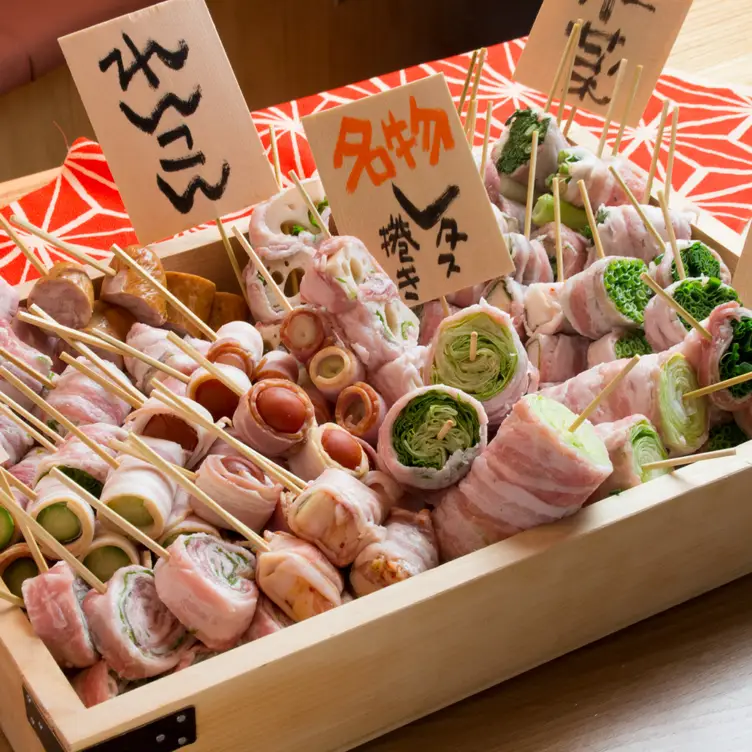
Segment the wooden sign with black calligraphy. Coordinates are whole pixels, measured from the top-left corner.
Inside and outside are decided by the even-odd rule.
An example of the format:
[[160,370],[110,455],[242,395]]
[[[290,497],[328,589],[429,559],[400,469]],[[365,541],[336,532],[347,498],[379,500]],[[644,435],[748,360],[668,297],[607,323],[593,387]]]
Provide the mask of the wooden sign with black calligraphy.
[[403,301],[412,306],[513,271],[514,266],[492,209],[443,75],[437,75],[303,118],[303,123],[340,233],[359,237],[398,285]]
[[747,307],[752,306],[752,225],[747,227],[746,240],[743,246],[733,277],[733,285],[737,292],[743,304]]
[[171,0],[61,38],[60,43],[139,240],[144,243],[160,240],[196,225],[263,200],[277,191],[274,175],[204,0]]
[[[514,80],[546,93],[550,90],[560,58],[572,28],[578,18],[584,21],[578,42],[567,102],[594,113],[605,115],[609,107],[620,60],[625,57],[629,62],[624,82],[631,82],[637,65],[644,65],[636,99],[627,122],[631,127],[637,125],[654,89],[693,0],[545,0],[535,22],[528,41],[514,73]],[[624,85],[620,102],[625,102],[631,86]],[[618,102],[616,112],[623,112]]]

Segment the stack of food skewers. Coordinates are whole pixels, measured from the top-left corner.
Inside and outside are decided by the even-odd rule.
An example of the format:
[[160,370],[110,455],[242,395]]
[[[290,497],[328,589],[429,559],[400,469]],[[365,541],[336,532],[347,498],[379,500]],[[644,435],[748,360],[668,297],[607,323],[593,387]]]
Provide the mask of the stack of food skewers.
[[[320,180],[306,180],[255,207],[247,237],[233,229],[250,260],[242,271],[221,222],[217,222],[243,295],[219,292],[209,279],[166,271],[150,248],[117,248],[109,268],[24,221],[0,222],[41,275],[23,307],[12,287],[0,283],[0,444],[9,458],[0,473],[0,597],[26,610],[28,618],[87,706],[342,605],[540,524],[553,522],[686,463],[733,453],[752,433],[752,313],[737,299],[728,269],[715,251],[691,237],[691,216],[671,209],[664,194],[657,207],[645,203],[653,181],[621,158],[571,146],[552,113],[521,109],[510,118],[499,141],[479,151],[479,170],[516,265],[513,276],[489,280],[413,311],[401,301],[396,287],[359,238],[338,235]],[[25,245],[18,228],[41,236],[77,259],[46,269]],[[105,275],[97,300],[85,266],[93,265]]]

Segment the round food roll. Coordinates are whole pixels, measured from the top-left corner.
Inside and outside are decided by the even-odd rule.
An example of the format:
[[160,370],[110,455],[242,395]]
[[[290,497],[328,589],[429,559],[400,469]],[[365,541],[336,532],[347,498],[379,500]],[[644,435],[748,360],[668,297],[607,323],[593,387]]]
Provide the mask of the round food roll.
[[241,400],[233,417],[233,426],[243,440],[253,448],[271,457],[278,456],[304,441],[315,421],[314,408],[306,392],[298,385],[286,380],[274,379],[266,379],[255,384]]
[[[100,296],[101,300],[121,307],[131,313],[137,321],[156,327],[162,326],[167,319],[167,302],[164,295],[118,258],[113,258],[110,263],[116,274],[103,280]],[[124,249],[125,253],[135,261],[156,280],[165,287],[167,280],[162,262],[157,253],[150,248],[131,245]]]
[[[0,507],[0,551],[6,550],[20,540],[21,535],[15,524],[13,517],[4,507]],[[10,488],[17,503],[25,509],[25,504],[20,503],[26,499],[16,488]]]
[[627,358],[631,358],[635,355],[647,355],[652,353],[653,349],[642,331],[634,330],[615,329],[599,339],[590,343],[587,352],[587,367],[592,368],[599,364]]
[[219,538],[220,534],[219,530],[214,526],[197,516],[189,515],[168,527],[158,542],[165,547],[169,547],[180,535],[190,535],[202,533]]
[[23,582],[38,575],[39,571],[37,566],[26,543],[18,543],[0,552],[0,576],[10,592],[17,597],[22,597],[22,586]]
[[[201,276],[179,272],[170,271],[166,273],[166,288],[200,319],[204,322],[208,321],[211,312],[216,289],[215,283]],[[201,331],[186,317],[168,302],[167,307],[167,319],[165,323],[166,328],[173,330],[182,336],[186,334],[199,338],[203,336]]]
[[103,531],[96,533],[93,541],[89,548],[81,557],[83,563],[89,570],[103,582],[107,582],[117,570],[125,566],[136,565],[140,563],[138,551],[132,542],[124,535]]
[[[95,521],[94,512],[87,502],[64,484],[51,476],[44,476],[35,487],[37,498],[28,505],[27,512],[58,541],[62,544],[76,557],[83,555],[88,549],[93,541]],[[44,544],[40,542],[40,547],[48,558],[57,559],[58,557],[48,550]]]
[[352,434],[372,444],[376,444],[378,436],[378,431],[384,420],[387,412],[387,406],[382,396],[366,382],[356,382],[343,390],[337,399],[335,416],[337,424]]
[[260,381],[266,379],[281,379],[288,380],[294,383],[298,383],[300,372],[300,367],[296,358],[289,353],[278,350],[274,350],[263,356],[259,362],[254,373],[254,377],[255,381]]
[[482,404],[474,398],[452,387],[437,385],[420,388],[406,395],[396,402],[389,411],[379,431],[378,452],[380,467],[400,483],[425,490],[438,490],[454,484],[469,472],[472,461],[485,449],[487,441],[488,419]]
[[88,708],[93,707],[117,696],[123,692],[127,685],[108,665],[105,660],[99,660],[96,664],[78,673],[71,679],[71,684],[84,705]]
[[559,383],[576,375],[587,368],[587,356],[591,341],[581,336],[558,334],[554,335],[544,334],[537,334],[530,338],[526,344],[526,351],[531,362],[538,370],[541,383]]
[[231,322],[244,321],[248,318],[249,312],[248,307],[243,296],[235,293],[223,292],[217,291],[214,297],[208,323],[210,328],[216,331],[224,325]]
[[[224,417],[229,419],[235,413],[241,397],[221,381],[212,373],[201,367],[192,374],[186,390],[186,396],[206,408],[211,415],[214,422]],[[245,393],[251,388],[252,384],[245,372],[233,366],[216,363],[215,366],[228,380]]]
[[[118,306],[107,304],[100,299],[95,302],[92,317],[86,329],[95,334],[102,332],[124,342],[131,327],[136,321],[135,317],[127,310]],[[91,348],[98,356],[115,364],[119,369],[124,370],[124,360],[121,355],[101,348]]]
[[308,365],[308,371],[312,382],[330,401],[335,402],[340,392],[347,387],[365,378],[365,370],[363,365],[351,351],[339,346],[329,346],[316,353],[311,359]]
[[280,338],[283,345],[301,362],[307,363],[324,345],[331,332],[331,328],[322,311],[317,308],[300,306],[287,313],[280,329]]
[[[195,482],[197,486],[218,503],[224,509],[256,532],[260,532],[269,520],[274,511],[284,489],[281,485],[273,483],[258,467],[249,460],[241,457],[214,454],[208,456],[199,468]],[[191,497],[190,504],[196,515],[219,528],[229,528],[224,520],[195,497]]]
[[[730,285],[732,281],[731,272],[721,257],[716,251],[700,241],[690,240],[678,240],[677,245],[681,254],[687,278],[696,278],[705,277],[716,278],[726,285]],[[664,252],[650,263],[649,273],[661,287],[666,288],[679,280],[678,271],[671,246],[667,245]]]
[[210,347],[206,355],[207,359],[214,363],[232,366],[244,372],[248,378],[252,377],[256,366],[262,357],[264,350],[264,343],[261,333],[252,325],[245,321],[232,321],[221,326],[216,332],[218,339]]
[[290,470],[304,480],[315,480],[325,469],[334,468],[344,471],[356,478],[362,478],[369,470],[369,460],[358,441],[346,430],[333,423],[328,423],[318,426],[313,426],[309,431],[306,441],[297,451],[290,453],[287,459]]
[[265,595],[261,594],[259,597],[253,619],[241,642],[245,643],[253,641],[277,632],[295,623],[288,615],[278,607]]
[[73,262],[60,262],[53,265],[45,277],[39,279],[30,292],[27,300],[29,307],[37,305],[60,324],[75,329],[82,329],[88,325],[92,316],[95,297],[92,282],[83,266]]

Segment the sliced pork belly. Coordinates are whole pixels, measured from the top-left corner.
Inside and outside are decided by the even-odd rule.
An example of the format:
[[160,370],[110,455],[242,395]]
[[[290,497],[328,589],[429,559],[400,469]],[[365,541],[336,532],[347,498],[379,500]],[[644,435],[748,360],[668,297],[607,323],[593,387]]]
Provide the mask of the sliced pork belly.
[[[587,368],[592,368],[599,364],[632,357],[636,355],[642,355],[651,354],[653,350],[642,331],[637,330],[615,329],[595,341],[590,342],[587,353]],[[650,303],[657,299],[653,298]]]
[[529,339],[526,346],[527,352],[531,363],[538,369],[541,383],[561,383],[587,369],[587,354],[591,341],[581,336],[560,334],[539,334]]
[[262,594],[260,594],[252,622],[244,636],[243,642],[250,642],[280,631],[295,623],[292,619],[266,596]]
[[5,467],[9,467],[15,465],[21,461],[34,444],[34,441],[29,434],[8,418],[4,414],[0,413],[0,447],[9,458],[0,464]]
[[566,283],[537,283],[524,288],[524,321],[526,332],[530,336],[537,334],[557,334],[561,333],[574,334],[575,332],[565,313],[562,303],[562,298]]
[[84,705],[88,708],[93,707],[117,696],[123,692],[127,683],[120,679],[104,660],[100,660],[89,668],[80,672],[71,680],[71,684]]
[[[0,346],[39,373],[48,378],[52,375],[52,361],[50,357],[27,345],[19,339],[9,324],[0,323]],[[41,396],[45,391],[45,387],[36,379],[26,374],[11,363],[0,357],[0,365],[5,367],[33,391]],[[27,409],[33,409],[33,403],[23,394],[4,380],[0,378],[0,391],[6,394]]]
[[511,233],[505,236],[506,243],[515,265],[515,271],[513,277],[517,282],[526,285],[540,282],[549,283],[554,281],[553,273],[548,254],[545,247],[541,241],[536,239],[528,240],[523,234]]
[[[42,460],[50,454],[49,450],[42,447],[32,447],[17,463],[8,466],[8,472],[20,481],[29,487],[33,487],[37,472],[37,469]],[[28,503],[29,499],[13,488],[14,496],[19,504],[25,509]],[[0,444],[5,436],[5,430],[2,422],[4,417],[0,414]]]
[[[589,243],[585,237],[563,224],[561,228],[562,246],[562,255],[564,263],[564,278],[566,279],[583,270],[588,262],[589,250]],[[556,258],[555,231],[555,223],[550,223],[540,227],[533,235],[533,239],[539,241],[543,246],[552,266]],[[551,282],[557,275],[552,271]],[[541,279],[536,281],[547,281]]]
[[369,381],[383,397],[386,404],[390,407],[403,396],[423,385],[423,378],[422,369],[424,368],[427,348],[419,346],[409,348],[396,359],[385,365],[375,372],[369,375]]

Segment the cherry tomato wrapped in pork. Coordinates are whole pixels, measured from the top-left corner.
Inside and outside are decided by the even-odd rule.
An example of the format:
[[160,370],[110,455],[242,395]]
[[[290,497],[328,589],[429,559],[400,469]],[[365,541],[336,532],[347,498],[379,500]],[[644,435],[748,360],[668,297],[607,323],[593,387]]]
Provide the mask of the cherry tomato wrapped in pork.
[[224,417],[231,418],[238,406],[239,402],[242,398],[237,392],[244,393],[251,389],[251,382],[245,372],[233,366],[218,363],[214,366],[222,373],[226,380],[235,385],[235,391],[220,380],[211,372],[202,367],[192,373],[186,391],[186,396],[206,408],[215,422]]
[[369,459],[357,439],[337,424],[327,423],[319,426],[313,426],[309,431],[305,443],[298,449],[290,453],[287,459],[290,470],[304,480],[315,480],[325,469],[334,468],[346,472],[357,478],[362,478],[369,470]]

